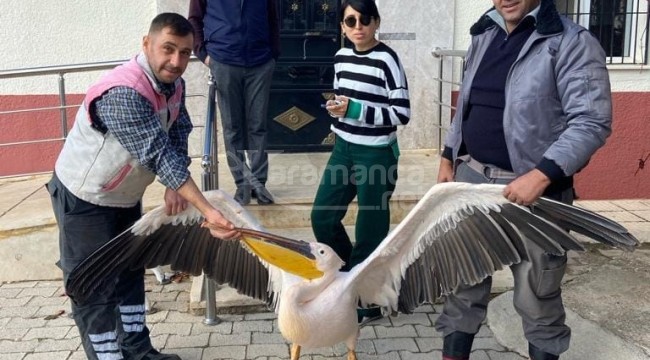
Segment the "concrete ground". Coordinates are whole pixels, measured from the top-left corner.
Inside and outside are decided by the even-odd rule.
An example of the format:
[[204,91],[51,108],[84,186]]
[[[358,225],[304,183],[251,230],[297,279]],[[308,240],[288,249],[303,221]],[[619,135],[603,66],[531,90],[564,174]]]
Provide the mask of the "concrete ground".
[[[154,346],[164,352],[176,353],[186,360],[231,359],[289,359],[289,346],[279,333],[275,314],[271,312],[260,312],[218,315],[222,322],[215,326],[207,326],[202,323],[202,317],[193,315],[188,312],[190,282],[173,283],[165,286],[157,285],[153,276],[147,276],[148,296],[156,311],[146,317]],[[66,315],[69,310],[69,300],[65,297],[59,281],[28,281],[0,285],[0,300],[2,304],[0,311],[0,359],[48,360],[85,359],[75,324]],[[362,328],[357,350],[359,360],[374,359],[401,359],[408,360],[441,358],[442,340],[432,325],[440,308],[429,305],[418,309],[416,313],[381,320]],[[476,341],[472,359],[495,360],[519,360],[523,358],[499,344],[488,327],[483,327]],[[303,349],[301,359],[345,359],[346,348],[341,344],[332,348]],[[54,319],[45,320],[49,316]],[[57,317],[63,311],[67,312]]]
[[[0,284],[0,359],[84,359],[76,329],[69,317],[69,301],[63,294],[60,271],[54,266],[58,253],[56,229],[47,194],[42,185],[49,179],[49,174],[16,178],[0,179]],[[579,205],[621,222],[644,243],[640,249],[631,254],[605,248],[586,241],[587,253],[571,254],[563,291],[568,322],[573,330],[572,347],[561,359],[650,359],[650,236],[650,199],[645,200],[579,201]],[[261,308],[258,303],[237,296],[225,286],[217,292],[218,311],[236,313],[220,315],[222,322],[215,326],[204,326],[192,299],[192,280],[160,286],[153,276],[147,276],[148,298],[156,311],[147,317],[155,346],[181,355],[183,359],[288,359],[288,345],[278,332],[274,314]],[[276,154],[271,157],[271,171],[268,188],[276,196],[277,204],[266,208],[251,204],[248,208],[269,228],[278,233],[310,240],[309,210],[327,154]],[[442,340],[432,325],[440,309],[438,305],[421,307],[415,314],[384,319],[363,328],[358,348],[359,359],[438,359],[441,355]],[[511,305],[512,280],[507,270],[495,275],[495,298],[490,302],[487,324],[483,326],[475,343],[472,359],[525,359],[526,350],[519,319]],[[425,151],[405,152],[401,158],[398,187],[391,203],[393,220],[396,224],[424,192],[434,183],[438,168],[435,154]],[[340,345],[332,348],[304,350],[302,359],[343,359],[346,350]],[[145,195],[144,206],[147,210],[161,203],[162,187],[156,184]],[[233,184],[221,160],[220,177],[222,190],[233,191]],[[200,179],[200,170],[195,159],[193,169],[195,179]],[[352,214],[346,218],[346,224],[354,224]]]

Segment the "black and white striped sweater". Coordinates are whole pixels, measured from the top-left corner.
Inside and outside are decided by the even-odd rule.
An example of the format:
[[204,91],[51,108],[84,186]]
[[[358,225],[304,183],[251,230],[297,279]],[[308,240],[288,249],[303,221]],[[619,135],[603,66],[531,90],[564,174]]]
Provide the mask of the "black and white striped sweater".
[[337,94],[346,96],[361,104],[360,116],[353,118],[340,118],[338,122],[332,125],[332,131],[345,140],[352,143],[373,146],[384,146],[392,144],[396,139],[396,126],[408,124],[410,117],[410,105],[407,79],[402,65],[396,53],[388,46],[383,43],[379,44],[368,51],[360,52],[350,48],[341,48],[335,56],[335,69],[334,88]]

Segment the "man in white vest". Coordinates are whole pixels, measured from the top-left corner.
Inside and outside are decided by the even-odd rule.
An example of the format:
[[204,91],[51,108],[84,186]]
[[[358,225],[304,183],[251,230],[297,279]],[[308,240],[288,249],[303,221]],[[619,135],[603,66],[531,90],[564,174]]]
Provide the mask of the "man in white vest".
[[[110,71],[90,87],[76,117],[75,123],[56,162],[54,175],[47,185],[59,227],[60,261],[65,285],[71,271],[95,250],[132,225],[141,215],[141,198],[146,188],[157,176],[166,189],[164,196],[168,214],[174,214],[184,210],[188,201],[201,211],[207,222],[215,226],[212,235],[225,239],[237,237],[233,225],[204,198],[189,173],[188,138],[192,125],[185,106],[185,84],[181,77],[189,62],[193,44],[192,26],[184,17],[173,13],[161,13],[153,19],[148,34],[144,37],[142,52],[125,64]],[[145,318],[144,268],[134,271],[126,271],[120,275],[114,289],[96,294],[85,303],[72,303],[73,316],[79,330],[87,358],[100,360],[137,359],[181,359],[176,355],[161,354],[152,347]]]

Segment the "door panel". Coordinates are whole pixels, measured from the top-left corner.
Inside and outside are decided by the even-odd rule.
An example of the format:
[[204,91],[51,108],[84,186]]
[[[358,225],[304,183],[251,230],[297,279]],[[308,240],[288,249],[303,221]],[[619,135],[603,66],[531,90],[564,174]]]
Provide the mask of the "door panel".
[[337,19],[339,0],[283,0],[279,2],[281,55],[276,64],[270,95],[268,146],[269,150],[296,151],[325,151],[331,149],[329,128],[333,120],[321,106],[333,93],[332,86],[334,73],[333,66],[333,57],[341,45],[340,27]]

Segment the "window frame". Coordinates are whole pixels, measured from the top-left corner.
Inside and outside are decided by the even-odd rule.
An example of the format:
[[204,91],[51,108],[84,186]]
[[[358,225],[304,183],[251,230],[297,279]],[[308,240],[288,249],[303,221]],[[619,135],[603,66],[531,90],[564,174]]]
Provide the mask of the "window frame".
[[[649,27],[648,4],[648,0],[627,0],[625,15],[625,21],[623,39],[623,47],[621,56],[615,56],[610,53],[615,48],[605,49],[608,65],[648,65],[648,31]],[[589,29],[592,16],[599,14],[591,11],[592,0],[563,0],[564,6],[557,7],[561,15],[566,16],[585,28]],[[602,45],[603,42],[598,34],[594,34]],[[612,38],[608,41],[613,43],[613,30],[609,33]]]

